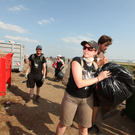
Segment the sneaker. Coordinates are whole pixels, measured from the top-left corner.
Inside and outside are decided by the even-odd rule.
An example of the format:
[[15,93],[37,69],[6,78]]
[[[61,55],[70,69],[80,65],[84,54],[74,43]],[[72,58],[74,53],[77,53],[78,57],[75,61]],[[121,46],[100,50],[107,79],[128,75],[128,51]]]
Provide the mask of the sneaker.
[[88,134],[91,130],[92,131],[98,135],[103,135],[99,128],[95,125],[97,124],[95,124],[90,128],[88,128]]
[[39,104],[40,102],[40,96],[38,95],[36,95],[36,100]]

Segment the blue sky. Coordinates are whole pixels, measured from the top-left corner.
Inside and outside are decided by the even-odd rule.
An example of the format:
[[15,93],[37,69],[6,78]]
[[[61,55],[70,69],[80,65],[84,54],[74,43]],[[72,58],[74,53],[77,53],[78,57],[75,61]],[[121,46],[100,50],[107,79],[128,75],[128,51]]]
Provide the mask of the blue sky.
[[116,59],[135,60],[135,5],[135,0],[0,0],[1,5],[0,12],[0,40],[11,40],[20,43],[24,44],[25,48],[25,54],[29,55],[35,52],[35,47],[40,44],[43,48],[43,52],[46,57],[52,56],[55,57],[59,54],[68,58],[72,58],[76,56],[82,56],[82,47],[80,44],[81,41],[86,40],[93,40],[98,41],[98,38],[102,35],[107,35],[113,38],[113,43],[108,49],[106,55],[109,59]]

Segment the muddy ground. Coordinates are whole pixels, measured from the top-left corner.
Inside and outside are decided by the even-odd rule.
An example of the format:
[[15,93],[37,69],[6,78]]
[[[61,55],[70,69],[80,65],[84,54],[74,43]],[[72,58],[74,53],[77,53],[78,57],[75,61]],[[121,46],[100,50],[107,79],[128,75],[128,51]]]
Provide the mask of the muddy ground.
[[[46,79],[42,87],[41,88],[40,97],[41,95],[41,102],[39,103],[34,102],[27,106],[25,101],[28,99],[29,95],[29,90],[26,86],[26,80],[24,77],[27,64],[25,64],[25,68],[23,72],[12,72],[12,81],[10,89],[7,90],[7,92],[6,96],[0,97],[0,135],[55,135],[56,128],[59,121],[60,109],[61,100],[62,100],[64,94],[65,88],[62,84],[60,80],[60,82],[54,82],[53,79],[54,74],[50,69],[49,71]],[[134,135],[135,133],[135,121],[127,116],[121,116],[120,113],[125,107],[125,102],[123,102],[123,104],[117,107],[117,109],[110,115],[108,115],[112,117],[107,117],[103,119],[102,115],[101,114],[99,110],[98,116],[96,120],[96,123],[101,130],[104,135]],[[72,126],[67,128],[67,129],[64,135],[78,135],[78,127],[75,119]],[[11,101],[9,103],[9,105],[7,101]],[[90,134],[95,134],[91,132]]]

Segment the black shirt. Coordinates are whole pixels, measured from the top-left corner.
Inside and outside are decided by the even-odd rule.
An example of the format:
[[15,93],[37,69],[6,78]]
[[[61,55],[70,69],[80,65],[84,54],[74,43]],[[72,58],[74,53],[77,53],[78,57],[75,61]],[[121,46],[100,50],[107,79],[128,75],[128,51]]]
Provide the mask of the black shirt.
[[30,54],[29,61],[31,61],[31,73],[36,74],[42,74],[43,67],[43,63],[46,63],[46,60],[44,56],[42,56],[42,59],[40,58],[41,56],[37,56],[36,54],[32,54],[31,56]]
[[[86,98],[90,96],[92,91],[92,86],[85,87],[81,88],[78,88],[75,83],[72,73],[72,71],[70,68],[70,75],[66,90],[67,93],[75,97],[82,98]],[[91,72],[90,67],[89,68],[84,60],[84,65],[82,69],[82,78],[83,80],[88,79],[94,78],[94,77],[95,71],[94,73],[93,69],[91,73],[90,70]],[[81,66],[81,59],[80,57],[76,57],[71,61],[77,61]]]
[[63,64],[61,60],[60,61],[59,63],[57,60],[57,70],[61,70],[60,69]]

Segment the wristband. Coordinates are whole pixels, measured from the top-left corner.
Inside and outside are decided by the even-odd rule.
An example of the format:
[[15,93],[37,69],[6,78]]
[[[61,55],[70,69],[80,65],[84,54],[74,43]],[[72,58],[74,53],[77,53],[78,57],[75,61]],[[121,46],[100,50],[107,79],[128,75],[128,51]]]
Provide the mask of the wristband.
[[98,87],[99,77],[97,77],[98,81],[97,81],[95,90],[97,91]]

